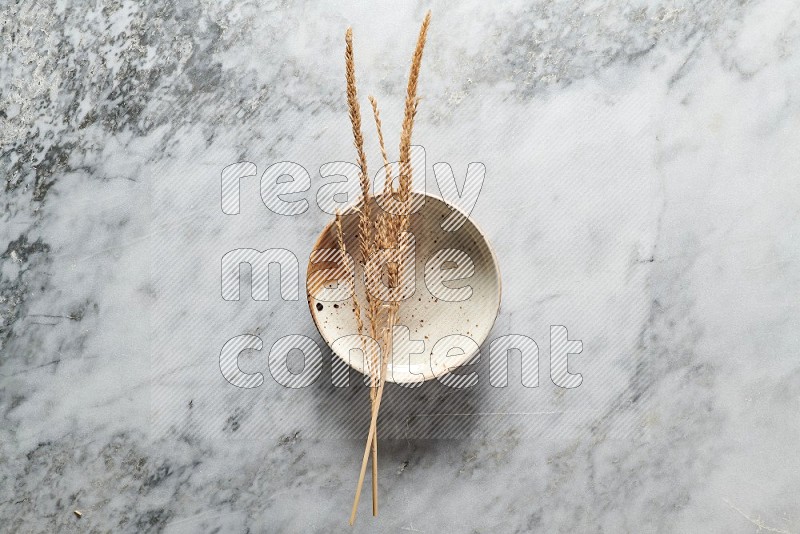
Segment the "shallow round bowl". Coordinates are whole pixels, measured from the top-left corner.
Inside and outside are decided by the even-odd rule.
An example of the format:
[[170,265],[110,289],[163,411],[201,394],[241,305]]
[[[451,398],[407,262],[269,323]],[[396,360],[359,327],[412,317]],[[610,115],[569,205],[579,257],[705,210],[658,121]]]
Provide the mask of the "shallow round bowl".
[[[486,237],[469,217],[452,205],[430,194],[414,193],[412,204],[420,208],[410,216],[409,229],[414,238],[415,287],[412,297],[400,302],[393,354],[387,364],[387,381],[398,383],[413,383],[440,377],[469,361],[476,354],[492,328],[500,307],[501,283],[497,259]],[[313,255],[307,271],[307,296],[312,317],[321,335],[337,356],[361,373],[368,374],[363,352],[337,340],[358,333],[352,300],[318,301],[323,289],[337,286],[336,282],[313,274],[322,269],[330,269],[330,263],[314,260]],[[365,334],[369,335],[369,322],[366,316],[366,296],[358,244],[358,213],[355,205],[342,213],[346,249],[355,261],[355,294],[362,309]],[[313,250],[338,250],[336,225],[334,219],[323,229]],[[446,258],[465,256],[439,251],[460,250],[470,258],[474,268],[470,276],[447,282],[447,269],[459,267],[452,273],[469,274],[464,261],[452,263]],[[373,219],[382,210],[373,199]]]

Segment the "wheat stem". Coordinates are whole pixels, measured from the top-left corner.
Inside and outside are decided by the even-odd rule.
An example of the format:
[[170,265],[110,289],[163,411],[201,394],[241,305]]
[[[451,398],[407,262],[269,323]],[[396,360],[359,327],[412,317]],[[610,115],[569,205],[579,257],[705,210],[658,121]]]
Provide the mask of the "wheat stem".
[[[367,462],[369,457],[370,450],[376,436],[377,419],[385,385],[387,361],[392,350],[393,340],[391,329],[387,328],[388,333],[386,337],[387,354],[383,355],[380,382],[371,415],[370,426],[365,450],[356,491],[349,522],[351,526],[354,524],[362,487],[365,476]],[[390,307],[387,327],[393,327],[396,315],[396,307]]]

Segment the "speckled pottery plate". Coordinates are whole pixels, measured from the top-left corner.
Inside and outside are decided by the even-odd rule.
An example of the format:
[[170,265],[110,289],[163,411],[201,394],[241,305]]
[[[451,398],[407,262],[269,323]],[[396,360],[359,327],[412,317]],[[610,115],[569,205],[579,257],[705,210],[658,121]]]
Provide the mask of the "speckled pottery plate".
[[[414,204],[423,204],[410,218],[410,229],[415,241],[415,280],[413,296],[401,302],[395,334],[393,355],[387,366],[387,381],[398,383],[419,382],[442,376],[467,362],[476,354],[492,328],[500,307],[501,283],[497,259],[488,241],[472,220],[457,208],[438,197],[428,194],[414,193]],[[367,372],[362,352],[336,340],[358,332],[351,299],[336,301],[318,301],[322,289],[335,287],[337,283],[311,276],[317,271],[331,265],[310,260],[307,275],[307,294],[310,311],[320,333],[336,355],[361,373]],[[356,207],[352,206],[343,212],[345,246],[356,261],[355,293],[363,308],[366,301],[362,270],[358,264],[357,222]],[[337,230],[333,219],[320,235],[313,250],[336,249]],[[460,279],[450,281],[436,273],[445,273],[449,269],[455,269]],[[373,199],[373,216],[380,210]],[[459,250],[465,254],[452,255],[451,250]],[[454,257],[462,261],[451,262],[447,258]],[[468,267],[470,259],[474,268]]]

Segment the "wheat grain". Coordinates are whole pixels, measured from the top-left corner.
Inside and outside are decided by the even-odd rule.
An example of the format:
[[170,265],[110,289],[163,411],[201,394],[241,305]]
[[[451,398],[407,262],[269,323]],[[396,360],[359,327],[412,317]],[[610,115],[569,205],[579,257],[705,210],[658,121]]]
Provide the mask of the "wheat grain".
[[384,186],[384,194],[389,195],[393,193],[393,182],[391,169],[384,141],[381,118],[377,102],[374,96],[370,95],[369,99],[372,106],[374,120],[376,124],[376,128],[379,141],[380,148],[385,170],[386,179]]

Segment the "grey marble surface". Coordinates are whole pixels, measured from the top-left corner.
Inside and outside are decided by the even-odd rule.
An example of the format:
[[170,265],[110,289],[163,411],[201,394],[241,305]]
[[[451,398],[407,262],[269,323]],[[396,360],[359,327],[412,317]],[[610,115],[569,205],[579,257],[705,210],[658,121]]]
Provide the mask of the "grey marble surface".
[[[365,387],[334,388],[329,381],[336,368],[327,351],[320,378],[305,389],[284,389],[268,375],[268,348],[281,336],[298,333],[319,340],[304,301],[223,301],[219,293],[221,256],[236,247],[290,249],[304,266],[317,234],[330,218],[315,203],[322,163],[354,160],[343,90],[343,34],[354,26],[360,94],[379,97],[390,147],[395,156],[407,69],[419,22],[429,7],[434,17],[422,70],[415,143],[425,147],[428,185],[436,192],[432,164],[447,161],[461,178],[470,162],[484,162],[487,176],[473,216],[496,247],[503,278],[503,304],[490,338],[526,334],[540,345],[540,387],[525,388],[513,363],[508,388],[491,388],[486,357],[477,366],[479,386],[458,392],[433,382],[419,389],[387,388],[381,422],[381,514],[371,518],[367,484],[355,532],[800,532],[800,367],[798,357],[800,274],[800,100],[800,7],[793,1],[512,2],[502,7],[486,2],[308,4],[287,2],[4,2],[0,7],[0,200],[0,529],[4,532],[344,532],[366,434],[367,396]],[[293,218],[274,215],[261,202],[257,177],[241,181],[241,212],[233,217],[220,211],[220,173],[226,164],[251,160],[262,174],[271,163],[294,160],[310,172],[309,210]],[[242,370],[265,373],[263,386],[243,391],[223,379],[218,360],[223,343],[240,334],[259,335],[266,349],[241,356]],[[570,369],[584,376],[580,387],[564,391],[548,380],[549,325],[565,325],[584,350],[570,358]],[[371,167],[378,169],[377,145],[370,121],[364,121]]]

